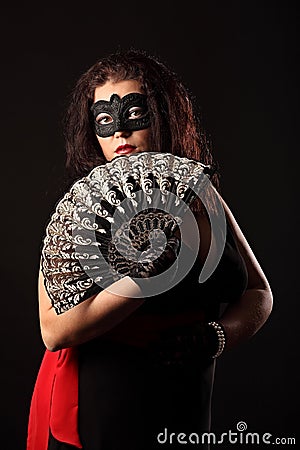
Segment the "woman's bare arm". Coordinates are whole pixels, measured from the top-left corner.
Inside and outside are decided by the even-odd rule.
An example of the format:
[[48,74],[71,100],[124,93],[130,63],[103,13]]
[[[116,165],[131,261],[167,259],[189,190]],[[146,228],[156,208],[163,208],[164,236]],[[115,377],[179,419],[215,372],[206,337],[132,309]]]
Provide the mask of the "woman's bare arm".
[[55,351],[64,348],[78,345],[101,335],[108,331],[125,319],[141,305],[143,304],[144,300],[138,297],[141,293],[137,285],[126,277],[113,284],[114,292],[119,289],[122,294],[118,295],[105,289],[95,296],[58,315],[52,306],[51,301],[45,289],[42,272],[40,272],[39,279],[39,311],[41,332],[43,341],[46,347],[51,351]]
[[255,256],[243,234],[227,204],[222,198],[222,203],[228,220],[232,227],[240,253],[245,261],[248,273],[248,282],[247,289],[238,301],[227,306],[219,321],[224,326],[227,338],[226,347],[228,349],[234,347],[252,337],[264,324],[268,318],[272,310],[273,304],[273,297],[271,289],[267,279]]

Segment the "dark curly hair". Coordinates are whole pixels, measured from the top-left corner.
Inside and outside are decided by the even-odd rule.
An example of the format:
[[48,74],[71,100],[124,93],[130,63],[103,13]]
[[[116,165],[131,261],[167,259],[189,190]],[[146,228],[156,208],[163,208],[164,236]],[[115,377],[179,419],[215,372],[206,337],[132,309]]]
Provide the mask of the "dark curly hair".
[[[213,160],[210,143],[202,126],[199,115],[195,113],[194,100],[186,87],[182,83],[177,74],[155,56],[147,54],[144,50],[129,49],[131,50],[119,50],[114,53],[100,59],[93,65],[80,77],[71,93],[71,98],[63,122],[66,147],[66,168],[71,180],[84,176],[94,167],[106,162],[101,148],[95,135],[93,124],[93,118],[90,108],[94,100],[94,92],[97,87],[103,85],[109,80],[116,82],[133,79],[139,81],[142,89],[146,95],[151,119],[150,143],[152,151],[167,152],[182,157],[186,157],[198,160],[205,164],[216,165]],[[213,185],[218,189],[218,172],[216,171],[212,178]]]

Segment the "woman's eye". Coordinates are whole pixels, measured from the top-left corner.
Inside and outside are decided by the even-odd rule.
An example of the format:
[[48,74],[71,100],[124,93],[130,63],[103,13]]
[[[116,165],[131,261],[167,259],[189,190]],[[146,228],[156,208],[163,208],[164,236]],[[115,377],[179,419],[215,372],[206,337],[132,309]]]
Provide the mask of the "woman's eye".
[[146,110],[144,108],[140,107],[133,107],[129,109],[128,114],[128,118],[131,119],[135,119],[143,117],[146,113]]
[[96,122],[101,125],[105,125],[110,123],[113,122],[113,119],[109,114],[105,113],[99,113],[96,118]]

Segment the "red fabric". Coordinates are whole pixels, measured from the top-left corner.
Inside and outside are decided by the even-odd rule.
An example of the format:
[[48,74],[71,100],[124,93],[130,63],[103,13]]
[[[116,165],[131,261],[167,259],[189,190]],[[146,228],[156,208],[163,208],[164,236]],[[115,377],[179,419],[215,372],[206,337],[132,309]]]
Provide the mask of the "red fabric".
[[76,348],[68,348],[54,352],[46,350],[39,370],[32,397],[30,408],[26,450],[47,450],[50,429],[53,436],[58,440],[74,446],[77,448],[82,448],[78,432],[78,361]]

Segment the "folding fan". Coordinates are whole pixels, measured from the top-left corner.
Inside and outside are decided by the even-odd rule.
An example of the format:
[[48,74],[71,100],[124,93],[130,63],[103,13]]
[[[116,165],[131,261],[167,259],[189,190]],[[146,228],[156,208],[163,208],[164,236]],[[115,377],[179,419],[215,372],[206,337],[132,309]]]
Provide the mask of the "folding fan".
[[46,290],[58,315],[104,289],[116,281],[128,275],[144,276],[141,269],[159,257],[166,247],[168,240],[173,238],[185,213],[199,192],[204,189],[213,171],[211,167],[193,159],[175,156],[169,153],[145,152],[128,156],[122,155],[103,165],[97,166],[86,176],[75,182],[58,203],[47,226],[42,249],[41,268],[44,276]]

